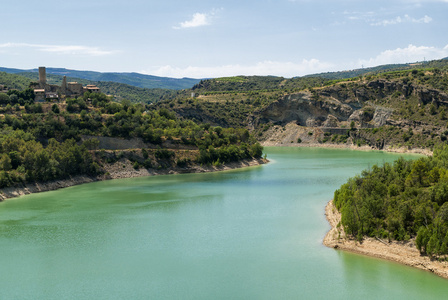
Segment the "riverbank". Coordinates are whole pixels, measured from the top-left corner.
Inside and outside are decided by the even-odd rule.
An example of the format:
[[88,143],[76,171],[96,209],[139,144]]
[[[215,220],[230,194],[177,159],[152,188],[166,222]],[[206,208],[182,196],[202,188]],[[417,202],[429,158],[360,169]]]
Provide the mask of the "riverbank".
[[431,272],[441,277],[448,279],[448,262],[441,262],[432,260],[427,256],[421,256],[413,240],[406,242],[397,242],[395,241],[389,242],[372,238],[366,238],[360,243],[353,239],[346,236],[342,227],[337,225],[341,222],[341,215],[334,205],[332,200],[326,205],[325,212],[326,218],[330,224],[331,228],[324,238],[323,243],[325,246],[337,249],[392,261]]
[[387,146],[382,149],[378,149],[366,145],[360,146],[355,145],[351,144],[342,144],[320,143],[293,143],[269,142],[267,141],[260,144],[264,147],[292,147],[315,148],[342,149],[346,149],[362,151],[384,151],[393,153],[420,154],[427,156],[431,156],[433,153],[431,150],[423,148],[413,148],[409,149],[405,147],[397,147]]
[[253,158],[225,164],[218,166],[194,164],[187,167],[172,167],[164,169],[147,169],[143,168],[137,169],[134,168],[132,162],[122,160],[116,163],[105,166],[105,175],[95,177],[87,176],[74,176],[67,179],[53,181],[42,183],[28,183],[22,186],[10,187],[0,190],[0,201],[25,195],[35,193],[55,190],[76,185],[98,181],[114,179],[130,178],[174,174],[195,173],[199,173],[223,171],[261,165],[270,161],[261,158],[257,159]]
[[295,122],[291,122],[283,126],[273,126],[263,133],[261,139],[264,142],[260,142],[262,146],[293,147],[314,147],[336,149],[347,149],[365,151],[370,151],[375,150],[398,153],[409,153],[422,154],[428,156],[432,156],[432,151],[425,148],[409,148],[406,146],[399,146],[399,143],[394,143],[382,145],[381,149],[374,146],[373,147],[366,144],[357,146],[352,137],[347,138],[345,143],[340,143],[332,142],[333,139],[325,135],[324,129],[319,127],[306,127],[297,125]]

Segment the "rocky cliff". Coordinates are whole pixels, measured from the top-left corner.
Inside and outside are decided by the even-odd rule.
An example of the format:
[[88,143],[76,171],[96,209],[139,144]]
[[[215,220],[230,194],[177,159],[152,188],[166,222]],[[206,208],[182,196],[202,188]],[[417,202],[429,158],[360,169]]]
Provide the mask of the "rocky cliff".
[[396,121],[392,117],[395,105],[400,101],[404,103],[407,98],[414,97],[422,105],[433,103],[436,107],[443,106],[448,106],[448,95],[441,91],[420,86],[416,86],[412,83],[406,83],[402,81],[390,81],[379,79],[365,83],[338,84],[328,87],[287,95],[250,116],[249,124],[256,128],[262,124],[271,123],[277,125],[284,125],[294,121],[299,126],[316,127],[339,127],[354,121],[358,128],[370,128],[377,127]]
[[[442,91],[404,79],[396,80],[387,80],[382,78],[369,81],[345,82],[322,88],[316,88],[293,94],[286,95],[274,102],[249,116],[248,123],[251,128],[260,132],[261,140],[277,143],[286,143],[327,141],[335,129],[339,129],[341,134],[346,134],[347,138],[343,142],[353,142],[357,139],[376,148],[382,148],[389,143],[396,143],[401,137],[401,142],[407,142],[414,134],[421,134],[433,139],[440,136],[440,140],[445,140],[442,132],[446,131],[445,110],[448,105],[448,95]],[[394,138],[392,133],[384,134],[380,136],[372,134],[372,129],[388,126],[408,133],[396,132]],[[288,127],[290,131],[285,141],[284,131],[287,124],[293,124],[297,126]],[[283,128],[283,130],[267,130],[270,128]],[[297,128],[293,133],[290,128]]]

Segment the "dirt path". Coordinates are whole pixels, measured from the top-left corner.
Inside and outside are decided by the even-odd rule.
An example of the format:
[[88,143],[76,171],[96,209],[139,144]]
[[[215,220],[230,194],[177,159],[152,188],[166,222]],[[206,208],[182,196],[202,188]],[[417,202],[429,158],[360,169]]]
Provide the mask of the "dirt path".
[[328,247],[352,252],[369,256],[375,257],[392,261],[424,270],[429,271],[441,277],[448,279],[448,262],[431,261],[429,257],[425,256],[421,256],[415,245],[414,241],[404,242],[388,242],[371,238],[367,238],[361,243],[347,237],[342,228],[337,226],[341,219],[341,215],[335,207],[332,200],[327,205],[325,209],[325,213],[328,221],[332,227],[323,240],[323,244]]

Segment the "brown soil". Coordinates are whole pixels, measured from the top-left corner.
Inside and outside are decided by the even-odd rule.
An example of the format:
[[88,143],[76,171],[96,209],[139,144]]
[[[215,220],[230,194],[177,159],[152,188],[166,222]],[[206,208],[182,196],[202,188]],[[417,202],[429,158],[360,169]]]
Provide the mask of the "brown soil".
[[343,229],[340,225],[341,215],[334,205],[332,200],[327,205],[325,209],[325,213],[328,221],[332,227],[323,240],[323,244],[328,247],[388,260],[392,261],[431,272],[441,277],[448,279],[448,261],[440,262],[435,260],[431,260],[428,256],[421,256],[415,245],[414,240],[406,242],[398,242],[394,241],[390,242],[372,238],[366,238],[360,243],[353,239],[346,236]]

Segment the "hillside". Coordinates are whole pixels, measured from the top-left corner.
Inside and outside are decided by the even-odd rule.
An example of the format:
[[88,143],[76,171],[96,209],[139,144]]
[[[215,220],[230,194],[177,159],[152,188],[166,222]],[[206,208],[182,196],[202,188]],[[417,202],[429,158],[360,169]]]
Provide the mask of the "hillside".
[[325,87],[311,89],[298,93],[287,95],[254,113],[250,119],[250,124],[256,129],[274,127],[262,134],[265,140],[279,140],[281,134],[278,130],[278,126],[282,127],[290,123],[303,127],[320,130],[307,136],[302,132],[298,132],[289,136],[289,141],[281,140],[287,143],[307,140],[310,135],[314,137],[313,141],[323,144],[328,143],[352,143],[359,146],[366,145],[379,149],[387,147],[402,147],[411,148],[415,147],[432,148],[435,144],[445,142],[447,138],[447,118],[446,113],[448,102],[448,78],[446,69],[414,69],[414,70],[385,73],[360,79],[336,83]]
[[0,84],[5,86],[6,88],[10,89],[14,89],[23,90],[29,87],[30,81],[28,78],[15,74],[9,74],[5,72],[0,72]]
[[443,60],[448,60],[448,58],[445,58],[441,60],[409,63],[407,64],[391,64],[365,68],[350,70],[312,74],[303,77],[315,77],[328,79],[333,80],[352,78],[367,75],[372,75],[381,73],[388,72],[413,69],[417,67],[426,68],[432,68],[443,67],[444,63]]
[[426,63],[426,68],[416,64],[412,69],[389,72],[382,72],[359,77],[340,80],[307,77],[288,79],[277,77],[241,76],[203,80],[191,89],[177,94],[175,98],[162,101],[156,105],[176,112],[179,116],[201,122],[222,126],[244,127],[252,130],[260,141],[267,145],[280,145],[319,144],[323,146],[327,144],[365,146],[377,149],[392,148],[425,148],[430,149],[436,144],[446,142],[448,135],[447,120],[448,60],[439,60]]
[[[431,271],[437,270],[439,275],[447,277],[446,263],[448,256],[448,221],[447,164],[448,146],[436,147],[433,157],[426,157],[411,161],[399,159],[392,164],[387,163],[382,166],[375,165],[361,174],[350,179],[337,190],[334,195],[334,206],[341,214],[339,229],[340,238],[332,244],[337,247],[355,239],[361,243],[366,239],[371,243],[372,239],[376,239],[377,244],[381,243],[387,246],[399,245],[402,251],[398,252],[405,255],[406,249],[414,249],[414,257],[418,257],[415,252],[419,251],[420,256],[428,256],[431,260],[424,260],[426,265],[431,261],[439,261],[434,269],[426,268]],[[352,250],[358,250],[370,248],[353,245]],[[413,259],[409,259],[406,263],[410,265],[417,265]],[[387,248],[383,253],[390,254]],[[373,250],[374,255],[379,253]]]
[[[150,103],[159,101],[167,98],[171,98],[178,93],[174,90],[154,88],[150,89],[146,88],[141,88],[126,84],[115,82],[92,81],[85,79],[71,77],[67,77],[67,82],[78,82],[84,85],[92,84],[98,86],[102,92],[109,95],[113,95],[115,100],[119,101],[124,100],[128,100],[134,103]],[[23,72],[12,74],[0,72],[0,84],[4,84],[13,89],[23,90],[29,86],[30,81],[38,81],[38,73],[32,72]],[[61,85],[63,77],[62,75],[47,74],[47,82],[50,84]]]
[[[90,82],[114,82],[121,83],[137,87],[149,89],[157,88],[160,89],[169,89],[176,90],[187,89],[198,83],[200,79],[184,78],[180,79],[148,75],[136,73],[120,73],[118,72],[106,73],[90,71],[85,71],[71,70],[63,68],[46,68],[48,74],[63,76],[88,80]],[[7,68],[0,68],[0,72],[4,72],[22,75],[31,78],[29,73],[38,73],[38,69],[27,70]]]
[[26,183],[46,182],[69,178],[80,175],[98,178],[108,178],[112,165],[126,167],[131,162],[134,169],[166,170],[172,168],[183,168],[185,172],[199,165],[211,165],[215,167],[252,158],[261,159],[263,149],[246,129],[223,128],[197,124],[190,120],[180,119],[166,109],[157,109],[151,105],[112,102],[110,97],[100,93],[87,93],[76,99],[67,99],[62,102],[35,103],[33,91],[29,89],[22,91],[12,91],[8,94],[0,93],[0,188],[13,187],[21,187]]
[[[417,64],[407,65],[405,70],[382,72],[382,69],[390,70],[391,66],[379,66],[371,73],[359,77],[333,80],[316,77],[287,78],[271,76],[237,76],[202,80],[190,89],[175,91],[153,89],[148,90],[110,82],[96,82],[105,93],[114,95],[117,100],[129,99],[133,102],[153,102],[155,109],[165,109],[174,113],[180,118],[192,120],[197,123],[225,127],[246,128],[253,132],[259,141],[267,145],[316,145],[363,146],[378,149],[405,148],[422,148],[431,149],[437,144],[446,142],[448,138],[447,116],[448,68],[448,60],[444,59]],[[58,75],[49,74],[48,78],[49,82],[58,84],[62,78]],[[37,79],[37,73],[26,73],[30,78]],[[79,79],[82,84],[93,83],[84,79]]]

